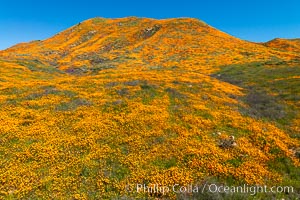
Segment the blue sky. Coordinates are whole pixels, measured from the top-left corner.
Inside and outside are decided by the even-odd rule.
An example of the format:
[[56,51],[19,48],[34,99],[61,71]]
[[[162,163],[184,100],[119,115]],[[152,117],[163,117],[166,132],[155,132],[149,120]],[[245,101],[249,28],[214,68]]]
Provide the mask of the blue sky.
[[21,1],[8,0],[0,3],[0,49],[4,49],[17,43],[40,39],[45,39],[79,22],[90,18],[97,17],[116,18],[130,16],[157,18],[191,17],[200,19],[213,26],[223,31],[242,39],[259,42],[270,40],[277,37],[286,38],[300,38],[300,1],[296,0],[287,0],[283,1],[279,0],[268,1],[260,0],[234,0],[220,1],[208,0],[204,1],[198,0],[193,1],[189,0],[179,1],[148,0],[130,1],[94,1],[90,0],[78,1],[67,1],[62,0],[42,1],[27,0]]

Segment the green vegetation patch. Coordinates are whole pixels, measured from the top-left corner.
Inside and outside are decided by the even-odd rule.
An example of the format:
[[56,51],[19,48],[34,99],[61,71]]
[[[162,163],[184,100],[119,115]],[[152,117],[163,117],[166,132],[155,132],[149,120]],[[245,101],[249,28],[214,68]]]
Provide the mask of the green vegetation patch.
[[211,76],[221,80],[245,88],[245,96],[238,99],[249,106],[245,108],[241,107],[240,112],[255,118],[262,118],[278,122],[279,124],[288,125],[296,115],[296,106],[300,97],[300,81],[294,76],[300,76],[300,66],[294,64],[294,62],[286,62],[275,58],[265,62],[258,62],[225,66],[221,66],[219,71]]

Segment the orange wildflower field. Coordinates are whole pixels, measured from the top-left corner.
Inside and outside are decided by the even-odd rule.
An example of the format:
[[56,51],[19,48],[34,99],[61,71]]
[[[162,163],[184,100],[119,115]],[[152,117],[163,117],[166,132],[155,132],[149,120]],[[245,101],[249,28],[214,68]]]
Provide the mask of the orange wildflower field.
[[219,194],[208,192],[170,192],[137,190],[137,186],[145,184],[149,187],[157,184],[165,187],[209,184],[235,186],[243,185],[256,186],[293,186],[293,193],[256,193],[255,199],[300,199],[300,40],[277,39],[266,43],[257,43],[241,40],[218,30],[197,19],[183,18],[159,20],[131,17],[116,19],[94,18],[78,24],[45,40],[19,44],[0,52],[0,199],[219,199],[248,199],[250,195],[246,193]]

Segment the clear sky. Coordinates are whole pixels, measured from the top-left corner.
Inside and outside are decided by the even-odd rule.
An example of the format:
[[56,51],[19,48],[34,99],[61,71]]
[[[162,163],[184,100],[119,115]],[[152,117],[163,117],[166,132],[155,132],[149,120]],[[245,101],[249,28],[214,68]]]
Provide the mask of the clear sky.
[[270,40],[277,37],[286,38],[300,38],[300,0],[272,0],[268,1],[264,0],[204,0],[194,0],[166,1],[160,0],[118,1],[112,0],[100,1],[86,0],[82,1],[54,0],[50,1],[44,0],[7,0],[0,2],[0,49],[4,49],[20,42],[25,42],[38,39],[45,39],[81,21],[95,17],[117,18],[129,16],[145,17],[161,19],[164,18],[187,17],[191,17],[200,19],[213,26],[223,31],[242,39],[259,42]]

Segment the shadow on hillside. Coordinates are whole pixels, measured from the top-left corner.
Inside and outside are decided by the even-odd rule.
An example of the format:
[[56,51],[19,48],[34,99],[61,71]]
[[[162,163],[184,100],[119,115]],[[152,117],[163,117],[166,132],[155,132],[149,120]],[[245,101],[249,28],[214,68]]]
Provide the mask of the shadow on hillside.
[[299,81],[291,79],[290,77],[300,76],[300,68],[296,61],[287,62],[277,59],[273,59],[265,62],[256,62],[250,63],[221,66],[219,71],[211,75],[213,77],[219,80],[244,88],[245,96],[237,97],[238,100],[246,104],[248,107],[240,107],[240,113],[256,118],[262,118],[278,122],[281,124],[288,125],[292,119],[296,116],[296,107],[297,103],[300,99],[300,85]]

